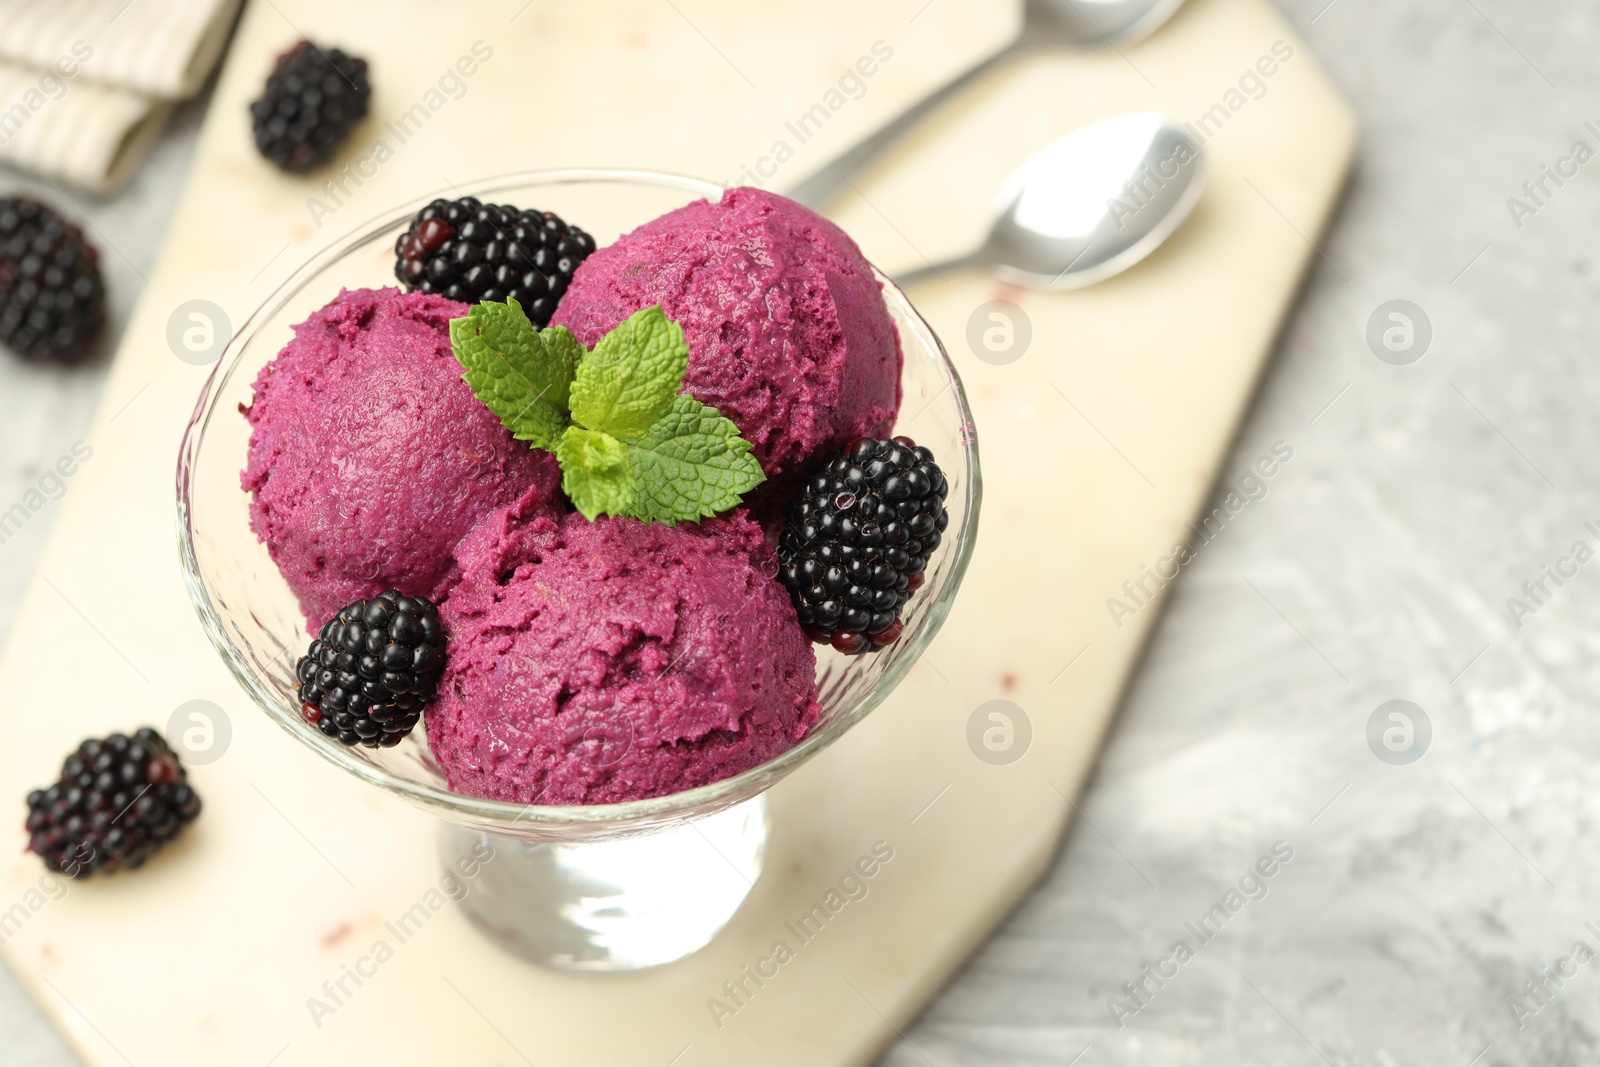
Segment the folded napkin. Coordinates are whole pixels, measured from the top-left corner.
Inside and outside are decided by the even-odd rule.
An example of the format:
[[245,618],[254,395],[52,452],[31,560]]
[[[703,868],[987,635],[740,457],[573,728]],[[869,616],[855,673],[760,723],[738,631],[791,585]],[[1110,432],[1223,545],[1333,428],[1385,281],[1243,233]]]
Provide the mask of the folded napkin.
[[194,95],[204,83],[224,48],[241,0],[0,0],[0,162],[102,194],[116,191],[142,163],[170,113],[173,101]]
[[165,123],[172,104],[74,79],[64,79],[57,73],[0,63],[0,162],[99,193],[109,193],[120,187],[140,164]]
[[241,2],[236,0],[0,0],[0,60],[44,70],[86,48],[92,53],[81,61],[82,78],[156,98],[183,99],[196,94],[218,59]]

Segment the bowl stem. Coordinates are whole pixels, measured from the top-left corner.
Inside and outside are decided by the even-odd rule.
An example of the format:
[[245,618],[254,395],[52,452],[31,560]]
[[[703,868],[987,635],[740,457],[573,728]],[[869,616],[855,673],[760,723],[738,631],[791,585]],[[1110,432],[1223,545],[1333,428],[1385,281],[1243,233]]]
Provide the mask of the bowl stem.
[[503,947],[535,963],[558,969],[594,972],[631,972],[673,962],[703,947],[726,925],[754,887],[763,867],[770,821],[763,795],[722,811],[646,834],[592,843],[562,844],[535,842],[446,823],[441,838],[441,855],[446,871],[476,870],[462,905],[473,922]]

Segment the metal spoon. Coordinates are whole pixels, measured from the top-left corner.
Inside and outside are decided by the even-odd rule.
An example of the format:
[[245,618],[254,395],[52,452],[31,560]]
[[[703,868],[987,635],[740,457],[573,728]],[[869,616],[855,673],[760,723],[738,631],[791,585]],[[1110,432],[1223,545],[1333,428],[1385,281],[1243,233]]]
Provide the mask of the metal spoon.
[[1184,221],[1199,199],[1205,183],[1206,166],[1201,145],[1185,129],[1156,112],[1123,114],[1080,128],[1040,150],[1013,173],[997,195],[991,232],[979,249],[947,262],[916,269],[894,279],[903,287],[952,270],[987,266],[1015,283],[1041,289],[1064,290],[1088,285],[1119,273],[1146,257]]
[[992,69],[1025,51],[1041,47],[1085,47],[1129,42],[1143,38],[1165,23],[1182,4],[1184,0],[1024,0],[1024,21],[1018,36],[1007,46],[931,94],[801,182],[787,195],[808,206],[818,210],[843,188],[851,178],[940,105]]

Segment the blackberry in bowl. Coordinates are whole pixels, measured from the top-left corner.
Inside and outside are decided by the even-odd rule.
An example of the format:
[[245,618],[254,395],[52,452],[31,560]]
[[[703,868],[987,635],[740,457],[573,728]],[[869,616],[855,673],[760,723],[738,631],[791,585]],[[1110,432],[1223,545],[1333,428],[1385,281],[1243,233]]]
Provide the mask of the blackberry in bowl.
[[931,451],[903,435],[891,440],[860,438],[815,473],[791,513],[779,543],[780,579],[790,592],[801,623],[815,642],[830,644],[839,652],[852,655],[882,649],[897,640],[903,631],[899,613],[920,586],[929,557],[939,546],[949,518],[944,502],[949,486]]
[[424,705],[434,696],[444,661],[445,637],[436,606],[425,597],[405,597],[392,589],[371,600],[361,600],[348,605],[326,623],[296,667],[302,716],[307,722],[346,746],[391,747],[401,742],[418,723]]
[[545,327],[580,264],[595,248],[594,238],[554,213],[485,203],[469,195],[454,200],[436,199],[422,209],[395,242],[395,276],[405,287],[465,302],[516,300],[536,327]]

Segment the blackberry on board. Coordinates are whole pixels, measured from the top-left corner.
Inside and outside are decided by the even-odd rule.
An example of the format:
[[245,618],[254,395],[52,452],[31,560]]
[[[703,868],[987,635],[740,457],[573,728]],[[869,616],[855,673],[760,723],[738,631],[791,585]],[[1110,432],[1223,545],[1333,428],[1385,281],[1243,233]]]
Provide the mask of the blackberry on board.
[[96,249],[85,241],[81,228],[64,220],[47,205],[27,198],[0,197],[0,342],[29,360],[76,364],[91,357],[106,320],[106,295]]
[[930,450],[903,436],[888,440],[859,438],[808,480],[779,540],[779,578],[790,591],[800,621],[813,640],[851,655],[874,650],[892,643],[901,634],[900,610],[920,584],[930,554],[938,547],[949,518],[943,502],[949,487]]
[[373,599],[352,602],[326,623],[296,667],[303,718],[346,746],[387,747],[397,744],[415,727],[426,704],[434,698],[445,657],[445,637],[436,606],[425,597],[406,597],[392,589]]
[[546,327],[579,264],[596,248],[593,237],[552,213],[484,203],[471,196],[453,200],[437,199],[422,209],[396,244],[396,278],[408,288],[437,294],[466,303],[515,299],[537,328]]
[[120,733],[84,741],[63,763],[60,779],[49,787],[32,791],[27,797],[29,850],[40,856],[48,868],[76,879],[95,873],[137,868],[197,818],[202,806],[177,756],[157,731],[145,726],[130,736]]
[[367,61],[336,48],[324,49],[305,39],[279,57],[261,98],[250,105],[255,143],[261,154],[285,171],[303,174],[327,162],[358,122],[366,116],[371,92]]

